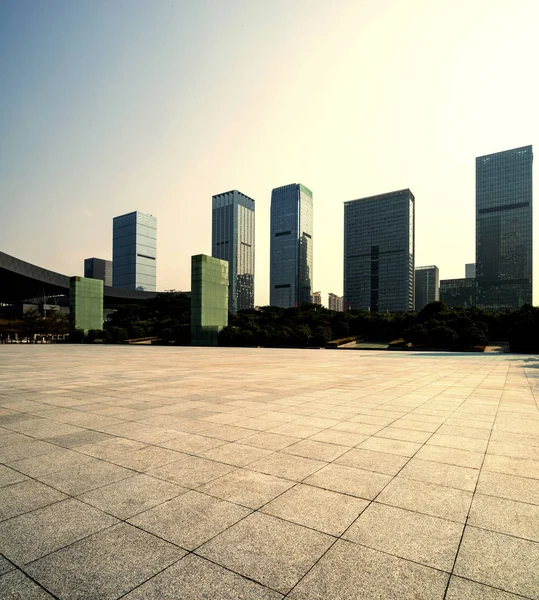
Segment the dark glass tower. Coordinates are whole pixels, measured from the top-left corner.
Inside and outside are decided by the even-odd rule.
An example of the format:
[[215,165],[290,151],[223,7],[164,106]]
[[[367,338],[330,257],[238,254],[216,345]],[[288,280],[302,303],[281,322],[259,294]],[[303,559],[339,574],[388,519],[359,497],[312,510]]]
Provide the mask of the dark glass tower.
[[501,310],[518,308],[524,304],[532,303],[532,163],[533,159],[532,146],[527,146],[476,158],[476,263],[477,305],[481,307]]
[[437,266],[424,266],[415,268],[415,310],[420,311],[428,304],[439,300],[439,270]]
[[113,218],[113,287],[144,291],[156,291],[156,220],[153,216],[136,211]]
[[84,262],[84,277],[86,278],[99,279],[103,281],[105,286],[112,286],[112,261],[96,258],[87,258]]
[[270,305],[284,308],[298,306],[302,303],[311,301],[313,274],[313,200],[312,191],[300,184],[291,184],[273,189],[271,202],[270,251]]
[[415,216],[414,207],[415,199],[409,188],[398,191],[347,202],[344,203],[344,307],[375,311],[406,312],[414,309],[414,254]]
[[255,250],[255,204],[254,200],[236,190],[212,196],[212,257],[228,261],[229,289],[228,311],[235,314],[239,310],[254,308],[254,272]]

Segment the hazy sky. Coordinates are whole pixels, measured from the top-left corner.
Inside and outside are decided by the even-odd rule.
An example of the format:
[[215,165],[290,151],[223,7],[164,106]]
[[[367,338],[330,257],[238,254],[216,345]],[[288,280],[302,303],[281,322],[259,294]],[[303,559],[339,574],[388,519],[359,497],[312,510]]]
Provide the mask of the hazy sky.
[[530,144],[539,149],[538,0],[65,0],[0,0],[0,250],[67,275],[82,274],[85,257],[111,258],[112,217],[134,210],[152,213],[158,220],[157,289],[190,290],[190,255],[211,252],[211,195],[236,188],[256,200],[256,304],[267,304],[269,297],[269,211],[271,188],[299,181],[314,191],[314,289],[342,294],[343,201],[409,187],[416,197],[416,266],[437,264],[442,279],[464,277],[464,264],[475,260],[475,156]]

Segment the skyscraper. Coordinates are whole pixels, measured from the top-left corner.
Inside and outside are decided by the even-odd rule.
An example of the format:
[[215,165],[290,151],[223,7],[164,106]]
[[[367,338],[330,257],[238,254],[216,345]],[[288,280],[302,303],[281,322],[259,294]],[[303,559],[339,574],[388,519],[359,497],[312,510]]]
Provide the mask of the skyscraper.
[[311,302],[313,275],[313,199],[312,192],[302,184],[291,184],[273,189],[271,202],[270,249],[270,302],[271,306],[293,307],[305,302]]
[[479,307],[503,310],[520,308],[523,304],[532,302],[532,163],[533,159],[532,146],[527,146],[476,158],[476,263],[477,303]]
[[439,270],[437,266],[424,266],[415,268],[415,310],[420,311],[428,304],[439,300]]
[[333,311],[343,312],[343,297],[329,292],[328,297],[328,306],[329,310],[335,310]]
[[313,292],[312,297],[312,304],[318,305],[322,305],[322,301],[321,292],[319,291],[317,292]]
[[136,211],[113,218],[113,286],[120,288],[147,291],[156,291],[156,217]]
[[103,281],[105,286],[112,286],[112,261],[96,258],[87,258],[84,262],[84,277],[86,278],[99,279]]
[[255,205],[254,200],[236,190],[212,196],[212,257],[228,261],[229,285],[228,291],[229,295],[228,306],[229,311],[234,314],[239,310],[254,308],[254,271],[255,249]]
[[415,199],[409,188],[393,192],[352,201],[344,202],[344,302],[346,307],[375,311],[407,312],[414,309],[414,252],[415,218],[414,207]]

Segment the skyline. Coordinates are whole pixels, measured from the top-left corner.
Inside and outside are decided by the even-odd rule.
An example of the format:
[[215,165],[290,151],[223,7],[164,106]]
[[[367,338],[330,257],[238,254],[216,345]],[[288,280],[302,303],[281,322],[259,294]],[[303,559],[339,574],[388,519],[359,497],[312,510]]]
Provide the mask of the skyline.
[[533,30],[539,11],[535,2],[442,2],[432,6],[425,1],[340,2],[336,8],[315,0],[294,3],[194,2],[120,4],[51,2],[46,6],[7,1],[0,8],[0,67],[5,83],[0,92],[0,211],[4,232],[1,251],[63,274],[81,274],[84,257],[112,258],[112,217],[136,210],[159,218],[157,290],[190,288],[190,255],[211,252],[211,197],[225,189],[238,189],[255,200],[257,235],[255,305],[269,302],[269,209],[272,189],[299,180],[314,191],[314,289],[343,295],[343,202],[410,187],[416,198],[416,266],[437,264],[441,279],[464,278],[464,264],[475,262],[475,157],[535,143],[539,133],[531,57],[539,55],[539,43]]

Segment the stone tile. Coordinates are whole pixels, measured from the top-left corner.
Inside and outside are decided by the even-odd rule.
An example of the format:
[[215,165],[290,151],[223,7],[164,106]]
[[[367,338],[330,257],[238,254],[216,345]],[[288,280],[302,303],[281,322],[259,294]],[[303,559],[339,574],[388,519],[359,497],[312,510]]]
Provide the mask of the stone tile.
[[109,460],[114,463],[139,472],[144,472],[167,464],[186,459],[190,455],[154,446],[148,446],[141,449],[125,452]]
[[345,539],[406,559],[445,571],[451,572],[461,537],[464,525],[438,518],[373,502],[368,507],[343,535]]
[[24,481],[29,478],[15,470],[8,467],[0,464],[0,487],[2,487],[16,483]]
[[313,565],[332,544],[333,538],[324,534],[260,513],[254,513],[198,549],[197,553],[235,572],[245,576],[282,593],[286,594]]
[[325,467],[305,480],[305,484],[311,485],[338,492],[371,500],[375,498],[380,491],[391,481],[391,477],[383,474],[368,471],[361,469],[339,465],[334,463]]
[[190,550],[194,549],[232,525],[250,513],[249,509],[203,494],[194,491],[190,491],[182,495],[145,512],[129,520],[130,523],[160,537]]
[[75,600],[79,599],[98,598],[102,600],[115,599],[126,593],[176,561],[185,554],[183,550],[125,523],[120,523],[47,556],[26,567],[30,575],[57,596]]
[[233,425],[226,425],[218,427],[213,427],[208,431],[204,431],[204,436],[230,442],[239,440],[253,434],[253,430],[247,428],[237,427]]
[[67,448],[72,448],[81,445],[100,442],[111,438],[111,436],[98,431],[88,430],[82,430],[74,433],[63,434],[63,435],[47,438],[48,442]]
[[284,451],[285,453],[327,462],[331,462],[343,454],[349,451],[349,447],[336,445],[332,443],[327,443],[316,441],[312,439],[304,439],[296,443],[287,447]]
[[15,569],[15,567],[11,562],[7,560],[4,556],[0,555],[0,575],[3,575],[8,572],[14,569]]
[[201,455],[206,458],[238,467],[242,467],[262,458],[272,454],[272,451],[245,445],[241,443],[229,443],[204,452]]
[[277,452],[267,457],[250,464],[249,468],[257,471],[295,481],[301,481],[325,465],[325,462],[305,458]]
[[43,454],[57,450],[58,447],[43,441],[29,441],[5,446],[0,448],[0,462],[5,464]]
[[398,456],[381,452],[373,451],[365,449],[360,445],[359,447],[349,450],[350,451],[334,461],[339,464],[377,472],[389,475],[396,475],[409,460],[407,457]]
[[4,600],[54,600],[54,597],[33,581],[20,570],[16,570],[0,577],[0,597]]
[[198,488],[201,492],[253,509],[259,508],[294,485],[292,481],[245,469],[234,471]]
[[48,486],[33,480],[26,480],[21,482],[10,485],[0,488],[0,521],[31,511],[64,499],[66,495]]
[[116,519],[75,499],[67,500],[27,513],[0,523],[0,545],[4,554],[15,563],[20,565],[28,563],[84,537],[117,523]]
[[420,565],[368,548],[345,541],[338,541],[308,573],[287,597],[291,600],[327,600],[331,599],[392,600],[442,600],[446,589],[448,574]]
[[312,440],[344,446],[352,447],[357,445],[364,441],[367,437],[366,435],[357,433],[347,432],[330,429],[327,429],[310,437]]
[[491,496],[486,496],[476,492],[473,500],[469,516],[468,523],[477,527],[539,542],[539,506]]
[[444,486],[452,487],[472,492],[475,490],[477,479],[480,471],[476,469],[423,460],[416,458],[412,458],[406,465],[398,475],[402,477],[439,485]]
[[518,596],[498,589],[454,576],[452,575],[445,600],[522,600],[522,596]]
[[218,462],[198,457],[193,457],[146,472],[148,475],[189,488],[196,488],[206,483],[224,475],[234,470],[233,466]]
[[377,499],[381,503],[423,513],[429,515],[464,523],[467,516],[473,493],[458,489],[397,477],[384,489]]
[[102,461],[78,467],[65,469],[38,477],[39,481],[47,484],[70,495],[77,495],[134,475],[134,471]]
[[525,502],[532,504],[539,505],[539,480],[511,475],[508,475],[482,470],[476,491],[482,494],[515,500]]
[[160,446],[166,448],[184,453],[197,455],[200,453],[227,443],[225,440],[215,439],[194,434],[181,434],[181,435],[171,440],[160,443]]
[[413,456],[421,447],[420,443],[377,437],[372,437],[359,444],[358,448],[368,450],[407,457]]
[[228,600],[278,600],[284,597],[280,594],[264,587],[257,583],[234,573],[196,555],[190,554],[162,572],[126,596],[124,600],[190,600],[207,600],[211,599]]
[[273,451],[281,450],[290,446],[298,442],[299,438],[289,436],[285,436],[268,432],[261,433],[257,433],[241,439],[242,444]]
[[450,448],[465,450],[482,453],[485,452],[488,444],[487,440],[476,439],[467,437],[446,435],[439,433],[434,433],[427,443],[428,445],[432,445]]
[[273,433],[288,436],[299,438],[307,438],[312,436],[320,432],[322,430],[320,428],[311,426],[303,425],[298,425],[292,422],[288,423],[285,423],[278,425],[269,431]]
[[[24,435],[6,430],[4,430],[0,436],[0,448],[4,448],[8,446],[12,446],[20,443],[29,442],[33,439]],[[0,451],[1,460],[3,460],[3,455]]]
[[108,460],[126,452],[143,448],[146,446],[143,443],[128,439],[115,437],[111,438],[107,439],[107,440],[90,444],[81,445],[76,448],[77,452],[98,458]]
[[431,436],[431,432],[425,432],[408,429],[403,429],[396,427],[388,426],[376,433],[376,437],[379,437],[392,439],[415,442],[422,444],[426,442]]
[[60,448],[52,452],[17,461],[10,463],[11,467],[31,477],[37,477],[65,469],[74,469],[93,464],[99,464],[99,461],[89,456],[67,449]]
[[374,435],[385,428],[381,425],[375,425],[364,423],[358,422],[344,421],[332,427],[333,430],[340,431],[362,434],[366,436]]
[[539,544],[529,541],[468,526],[465,530],[455,567],[454,573],[465,578],[530,598],[539,599]]
[[425,445],[416,453],[416,458],[436,462],[478,469],[480,468],[483,462],[484,454],[482,453],[431,445]]
[[488,447],[488,454],[493,454],[517,458],[530,459],[535,461],[539,461],[539,447],[534,446],[527,444],[520,444],[507,442],[493,441],[491,440]]
[[299,484],[278,497],[262,508],[262,512],[335,536],[340,536],[368,505],[368,501],[358,498],[311,486]]
[[480,429],[469,427],[443,424],[437,432],[437,433],[450,436],[467,437],[473,439],[488,440],[490,435],[490,430]]
[[505,474],[531,478],[535,479],[539,479],[539,461],[507,457],[503,456],[487,454],[484,461],[483,470]]
[[136,475],[83,494],[78,497],[82,501],[98,508],[120,519],[126,519],[184,493],[189,491],[185,488],[147,475]]

